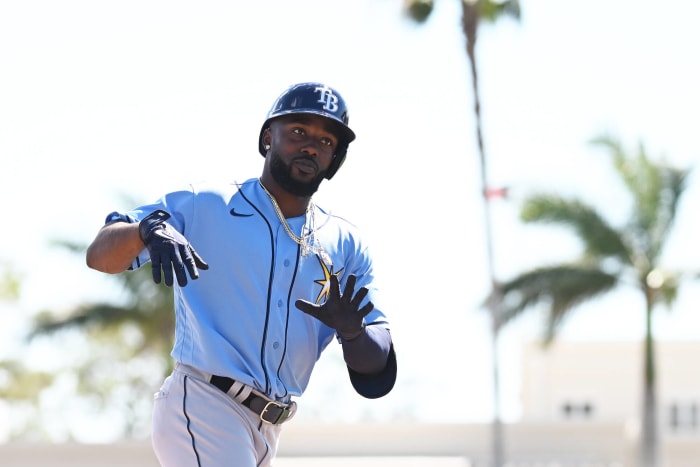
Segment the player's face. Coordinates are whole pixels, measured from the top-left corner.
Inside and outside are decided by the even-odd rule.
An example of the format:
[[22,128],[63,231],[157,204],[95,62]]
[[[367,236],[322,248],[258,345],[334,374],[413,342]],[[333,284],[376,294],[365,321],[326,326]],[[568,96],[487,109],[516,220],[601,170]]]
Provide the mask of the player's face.
[[298,196],[310,196],[314,194],[325,177],[328,168],[333,159],[338,142],[326,118],[313,115],[290,115],[273,121],[270,128],[271,140],[271,149],[267,156],[271,175],[280,186],[291,194]]

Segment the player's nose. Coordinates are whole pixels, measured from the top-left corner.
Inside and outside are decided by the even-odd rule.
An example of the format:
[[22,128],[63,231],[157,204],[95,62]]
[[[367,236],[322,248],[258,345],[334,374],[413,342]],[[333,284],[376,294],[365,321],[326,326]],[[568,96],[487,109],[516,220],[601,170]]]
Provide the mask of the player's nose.
[[301,147],[301,152],[306,155],[314,158],[314,160],[320,158],[327,157],[332,155],[332,149],[323,139],[317,138],[308,138]]
[[301,148],[301,152],[307,155],[314,156],[312,157],[317,157],[319,154],[319,149],[318,144],[315,144],[313,140],[311,138],[307,138],[307,139]]

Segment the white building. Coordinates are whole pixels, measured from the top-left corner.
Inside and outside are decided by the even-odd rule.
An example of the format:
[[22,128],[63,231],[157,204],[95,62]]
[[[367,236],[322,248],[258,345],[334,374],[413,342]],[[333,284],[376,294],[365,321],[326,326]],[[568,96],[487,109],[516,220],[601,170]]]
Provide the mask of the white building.
[[[590,443],[589,453],[613,451],[615,446],[620,446],[621,459],[607,459],[621,462],[624,466],[634,467],[641,420],[643,373],[643,343],[621,342],[555,342],[548,349],[534,343],[526,346],[523,355],[523,388],[522,397],[523,417],[517,425],[524,427],[545,426],[555,432],[587,433],[586,443]],[[700,342],[667,342],[656,342],[655,350],[657,385],[657,402],[662,456],[665,467],[700,466],[700,357]],[[611,432],[594,443],[593,427],[601,434],[607,426]],[[575,441],[572,436],[570,443],[572,449],[585,441]]]
[[[643,375],[643,349],[641,343],[567,342],[556,342],[547,350],[536,344],[526,346],[523,358],[523,423],[586,422],[621,423],[633,430],[640,422]],[[700,351],[700,342],[658,342],[655,349],[657,380],[657,398],[660,420],[660,430],[663,437],[700,437]]]

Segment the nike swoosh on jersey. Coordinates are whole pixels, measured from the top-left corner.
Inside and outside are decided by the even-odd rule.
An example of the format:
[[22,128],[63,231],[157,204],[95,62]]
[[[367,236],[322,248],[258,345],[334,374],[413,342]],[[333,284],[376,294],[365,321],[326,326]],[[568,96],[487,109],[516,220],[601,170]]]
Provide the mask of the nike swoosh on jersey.
[[253,215],[252,213],[241,213],[236,211],[234,207],[230,210],[230,214],[233,216],[238,217],[249,217]]

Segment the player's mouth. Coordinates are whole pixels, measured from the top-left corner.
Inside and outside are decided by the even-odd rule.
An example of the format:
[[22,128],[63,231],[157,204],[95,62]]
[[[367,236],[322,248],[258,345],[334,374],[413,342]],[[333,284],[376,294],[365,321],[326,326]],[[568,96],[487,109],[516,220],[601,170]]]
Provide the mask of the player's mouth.
[[292,165],[297,168],[299,172],[306,174],[315,175],[318,171],[318,167],[315,161],[312,159],[304,157],[305,158],[298,158],[293,160]]

